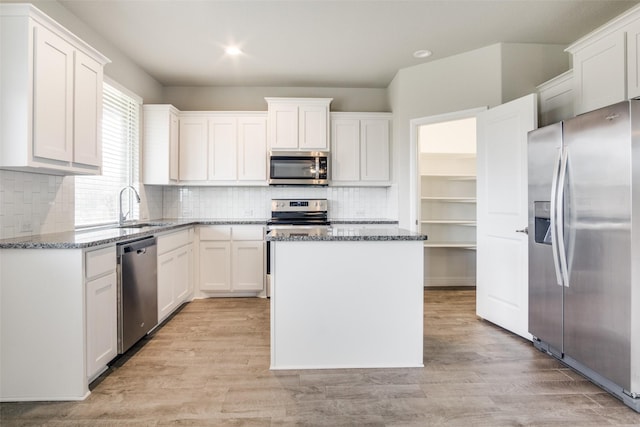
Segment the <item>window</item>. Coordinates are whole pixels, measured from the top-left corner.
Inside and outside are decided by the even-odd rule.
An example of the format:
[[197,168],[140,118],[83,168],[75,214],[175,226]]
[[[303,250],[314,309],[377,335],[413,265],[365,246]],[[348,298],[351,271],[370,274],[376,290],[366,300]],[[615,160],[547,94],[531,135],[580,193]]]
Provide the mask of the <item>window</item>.
[[[141,99],[125,90],[117,88],[115,83],[104,83],[103,91],[102,146],[102,176],[80,176],[75,178],[75,227],[114,223],[118,221],[118,197],[121,190],[128,185],[133,185],[138,189],[139,175],[139,138]],[[130,212],[126,219],[137,219],[139,215],[139,205],[134,200],[133,192],[128,190],[123,195],[123,213]]]

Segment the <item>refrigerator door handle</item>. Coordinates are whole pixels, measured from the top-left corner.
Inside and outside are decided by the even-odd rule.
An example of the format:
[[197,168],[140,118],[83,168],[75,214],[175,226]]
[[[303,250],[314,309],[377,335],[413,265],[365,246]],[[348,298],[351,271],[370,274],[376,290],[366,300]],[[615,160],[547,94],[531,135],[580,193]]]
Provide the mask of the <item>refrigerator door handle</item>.
[[556,278],[557,285],[563,286],[563,276],[560,269],[560,261],[558,247],[557,218],[557,211],[558,183],[563,157],[563,152],[560,148],[554,168],[552,179],[550,210],[550,221],[551,241],[552,255]]
[[560,264],[560,271],[562,275],[562,280],[565,287],[569,288],[569,280],[567,259],[564,235],[564,209],[565,187],[567,176],[568,159],[569,155],[568,149],[565,146],[562,152],[562,160],[559,177],[557,198],[556,221],[557,244]]

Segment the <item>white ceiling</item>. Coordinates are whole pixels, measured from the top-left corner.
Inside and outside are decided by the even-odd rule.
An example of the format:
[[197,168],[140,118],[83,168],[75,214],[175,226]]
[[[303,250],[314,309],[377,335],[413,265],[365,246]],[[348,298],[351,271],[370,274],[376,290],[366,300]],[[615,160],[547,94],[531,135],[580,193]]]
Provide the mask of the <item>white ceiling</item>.
[[[321,0],[278,1],[108,0],[60,0],[61,4],[122,51],[165,86],[293,86],[386,88],[399,69],[439,59],[499,42],[569,44],[634,5],[639,1],[600,0],[519,0],[493,1],[485,0],[343,1]],[[238,44],[245,54],[233,58],[225,55],[222,48],[228,44]],[[412,53],[419,49],[433,50],[433,56],[427,59],[414,59]]]

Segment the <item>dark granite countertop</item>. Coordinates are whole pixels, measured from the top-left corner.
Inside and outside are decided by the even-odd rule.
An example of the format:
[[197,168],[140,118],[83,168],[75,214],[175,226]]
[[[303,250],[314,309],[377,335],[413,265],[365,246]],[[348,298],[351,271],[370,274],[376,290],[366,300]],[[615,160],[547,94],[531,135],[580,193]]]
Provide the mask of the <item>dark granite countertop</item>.
[[145,226],[139,227],[119,228],[115,226],[109,226],[81,229],[74,231],[25,236],[0,240],[0,249],[79,249],[99,246],[112,243],[116,243],[134,240],[184,227],[196,225],[265,225],[268,219],[161,219],[155,220],[142,221],[126,224],[130,225],[149,224]]
[[374,224],[387,225],[387,224],[394,225],[398,225],[398,220],[382,219],[353,219],[330,219],[331,225],[342,225],[347,224],[345,225],[363,224],[370,225],[368,224],[376,225]]
[[[148,220],[130,223],[133,227],[120,228],[116,226],[107,226],[88,228],[65,232],[23,236],[0,240],[0,249],[81,249],[134,240],[189,226],[200,225],[266,225],[268,219],[209,219],[205,218],[189,219],[164,219]],[[320,236],[291,236],[285,237],[280,233],[275,232],[267,239],[272,241],[313,240],[426,240],[426,236],[421,235],[397,228],[388,228],[360,230],[341,227],[331,230],[328,234]],[[332,219],[331,223],[337,225],[375,224],[386,225],[399,223],[395,220],[381,219]],[[140,223],[149,225],[139,227]]]
[[267,235],[266,240],[275,242],[282,241],[422,241],[427,240],[427,236],[425,235],[394,227],[395,228],[382,228],[378,229],[372,228],[363,229],[355,228],[331,228],[325,233],[313,233],[306,235],[296,233],[292,234],[286,230],[274,230]]

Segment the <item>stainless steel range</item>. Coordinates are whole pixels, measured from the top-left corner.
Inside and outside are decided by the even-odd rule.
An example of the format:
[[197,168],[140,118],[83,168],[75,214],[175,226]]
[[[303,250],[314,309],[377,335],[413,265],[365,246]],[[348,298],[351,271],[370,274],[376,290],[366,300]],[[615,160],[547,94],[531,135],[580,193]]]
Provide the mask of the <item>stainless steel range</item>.
[[268,229],[279,229],[296,228],[307,229],[313,227],[325,228],[329,226],[328,215],[328,203],[326,199],[273,199],[271,202],[271,219],[268,224]]
[[[288,236],[295,236],[326,235],[330,229],[330,223],[328,219],[328,201],[325,199],[273,199],[271,202],[271,218],[268,222],[267,227],[267,234],[275,232]],[[270,252],[270,243],[267,241],[266,250],[267,295],[270,296]]]

